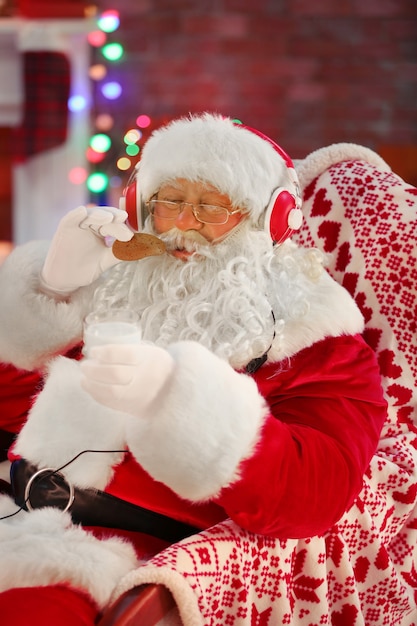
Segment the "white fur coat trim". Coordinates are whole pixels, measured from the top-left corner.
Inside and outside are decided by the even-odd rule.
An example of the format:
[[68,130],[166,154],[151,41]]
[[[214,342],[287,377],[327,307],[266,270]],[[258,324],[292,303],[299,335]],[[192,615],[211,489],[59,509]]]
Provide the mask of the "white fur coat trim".
[[333,144],[317,149],[311,153],[304,159],[293,162],[299,179],[301,188],[304,189],[318,176],[334,164],[344,161],[351,160],[361,160],[372,164],[384,171],[390,172],[391,168],[382,158],[382,157],[368,147],[352,143],[345,142]]
[[[238,477],[240,462],[251,454],[267,412],[264,400],[259,393],[255,382],[248,376],[236,373],[229,365],[198,344],[190,341],[172,345],[169,350],[175,361],[174,373],[165,388],[166,392],[154,400],[146,415],[135,417],[100,405],[80,387],[80,363],[61,357],[53,362],[47,382],[30,413],[29,418],[18,437],[15,452],[40,467],[60,468],[83,450],[122,450],[127,446],[141,465],[157,480],[163,482],[181,496],[193,500],[208,499]],[[123,452],[83,454],[61,471],[76,486],[104,489],[112,478],[114,467],[123,457]]]
[[57,469],[74,459],[81,451],[88,450],[120,451],[99,453],[87,452],[68,465],[63,472],[74,484],[81,488],[92,487],[103,489],[112,478],[114,465],[122,460],[126,444],[125,435],[126,423],[134,418],[124,413],[118,412],[98,404],[80,385],[81,374],[79,362],[63,357],[59,357],[51,363],[45,387],[39,395],[30,413],[29,418],[20,433],[15,446],[16,453],[42,468],[47,467]]
[[[327,337],[335,337],[348,334],[353,335],[362,332],[364,327],[363,317],[357,305],[346,289],[334,281],[323,268],[319,276],[310,278],[302,272],[291,278],[291,284],[277,284],[276,288],[285,294],[286,304],[290,311],[283,321],[284,325],[282,334],[278,331],[268,355],[268,362],[277,362],[289,357]],[[291,303],[292,293],[300,292],[303,298],[294,302],[294,308],[305,307],[305,315],[298,316],[295,311],[291,311]],[[280,324],[279,316],[275,314],[276,324]],[[293,243],[288,241],[284,246],[293,247]]]
[[49,243],[36,241],[18,247],[6,258],[0,269],[0,292],[2,296],[2,304],[0,308],[0,361],[11,363],[20,368],[30,370],[41,368],[50,357],[69,347],[82,338],[82,321],[88,311],[88,306],[91,296],[91,288],[81,288],[71,296],[71,303],[56,301],[39,290],[39,277]]
[[173,373],[165,388],[165,393],[155,399],[142,419],[130,420],[127,425],[127,440],[129,448],[140,463],[155,479],[167,485],[182,497],[196,502],[212,498],[223,488],[238,478],[240,462],[252,454],[268,411],[267,407],[252,378],[234,371],[230,365],[196,342],[179,342],[170,346],[168,350],[175,362]]
[[[99,540],[79,526],[72,524],[69,514],[49,507],[28,513],[21,511],[13,517],[0,521],[0,592],[17,587],[30,587],[54,584],[68,584],[74,588],[84,590],[95,600],[99,608],[103,609],[109,601],[114,589],[121,578],[139,566],[134,550],[130,544],[117,538]],[[16,505],[4,494],[0,499],[0,517],[16,511]]]

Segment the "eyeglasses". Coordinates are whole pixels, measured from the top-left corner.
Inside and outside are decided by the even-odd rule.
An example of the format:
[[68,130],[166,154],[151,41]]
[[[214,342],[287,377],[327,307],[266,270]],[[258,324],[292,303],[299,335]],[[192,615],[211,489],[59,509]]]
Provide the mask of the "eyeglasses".
[[171,201],[165,200],[153,199],[145,203],[148,209],[150,214],[162,219],[175,220],[184,209],[184,205],[191,206],[194,217],[198,221],[205,224],[215,224],[219,225],[227,223],[230,216],[240,212],[242,210],[238,209],[231,211],[224,207],[206,204],[200,204],[194,205],[193,203],[181,201]]

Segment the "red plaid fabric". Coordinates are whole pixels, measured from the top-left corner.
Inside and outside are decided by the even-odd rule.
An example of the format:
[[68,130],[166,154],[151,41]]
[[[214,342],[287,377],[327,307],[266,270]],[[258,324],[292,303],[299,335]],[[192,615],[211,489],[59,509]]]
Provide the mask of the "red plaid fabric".
[[68,100],[70,92],[70,66],[68,58],[63,53],[37,51],[35,52],[27,52],[23,54],[25,95],[23,123],[14,131],[13,144],[13,157],[16,162],[23,162],[30,156],[55,147],[65,142],[67,137],[68,123]]

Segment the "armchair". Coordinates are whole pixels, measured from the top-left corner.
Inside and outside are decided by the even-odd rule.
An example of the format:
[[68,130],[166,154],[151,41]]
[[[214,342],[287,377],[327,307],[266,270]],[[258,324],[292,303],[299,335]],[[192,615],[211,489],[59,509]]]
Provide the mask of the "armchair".
[[230,519],[171,546],[123,579],[114,593],[113,604],[102,617],[99,626],[149,625],[156,623],[143,615],[143,596],[161,598],[160,591],[175,601],[178,611],[173,611],[171,602],[158,623],[191,626],[260,624],[267,626],[281,624],[351,626],[410,626],[417,624],[417,224],[417,190],[394,174],[378,155],[365,147],[349,144],[336,144],[319,150],[296,164],[304,196],[304,226],[295,237],[298,243],[319,248],[328,254],[328,272],[353,295],[365,318],[365,338],[377,354],[389,409],[378,448],[364,477],[362,490],[354,503],[338,522],[323,535],[301,540],[281,540],[255,535],[237,527]]

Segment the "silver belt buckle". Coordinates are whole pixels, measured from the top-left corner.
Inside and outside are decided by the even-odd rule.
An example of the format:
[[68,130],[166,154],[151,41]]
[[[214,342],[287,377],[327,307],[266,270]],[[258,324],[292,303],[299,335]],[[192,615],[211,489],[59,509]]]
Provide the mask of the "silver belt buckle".
[[72,504],[75,496],[73,484],[67,480],[63,474],[54,470],[53,468],[43,468],[34,473],[29,479],[25,488],[24,496],[24,500],[27,507],[29,511],[35,510],[30,501],[30,491],[34,481],[44,472],[49,472],[57,476],[61,477],[68,486],[69,490],[68,502],[65,508],[60,510],[64,512],[68,511]]

